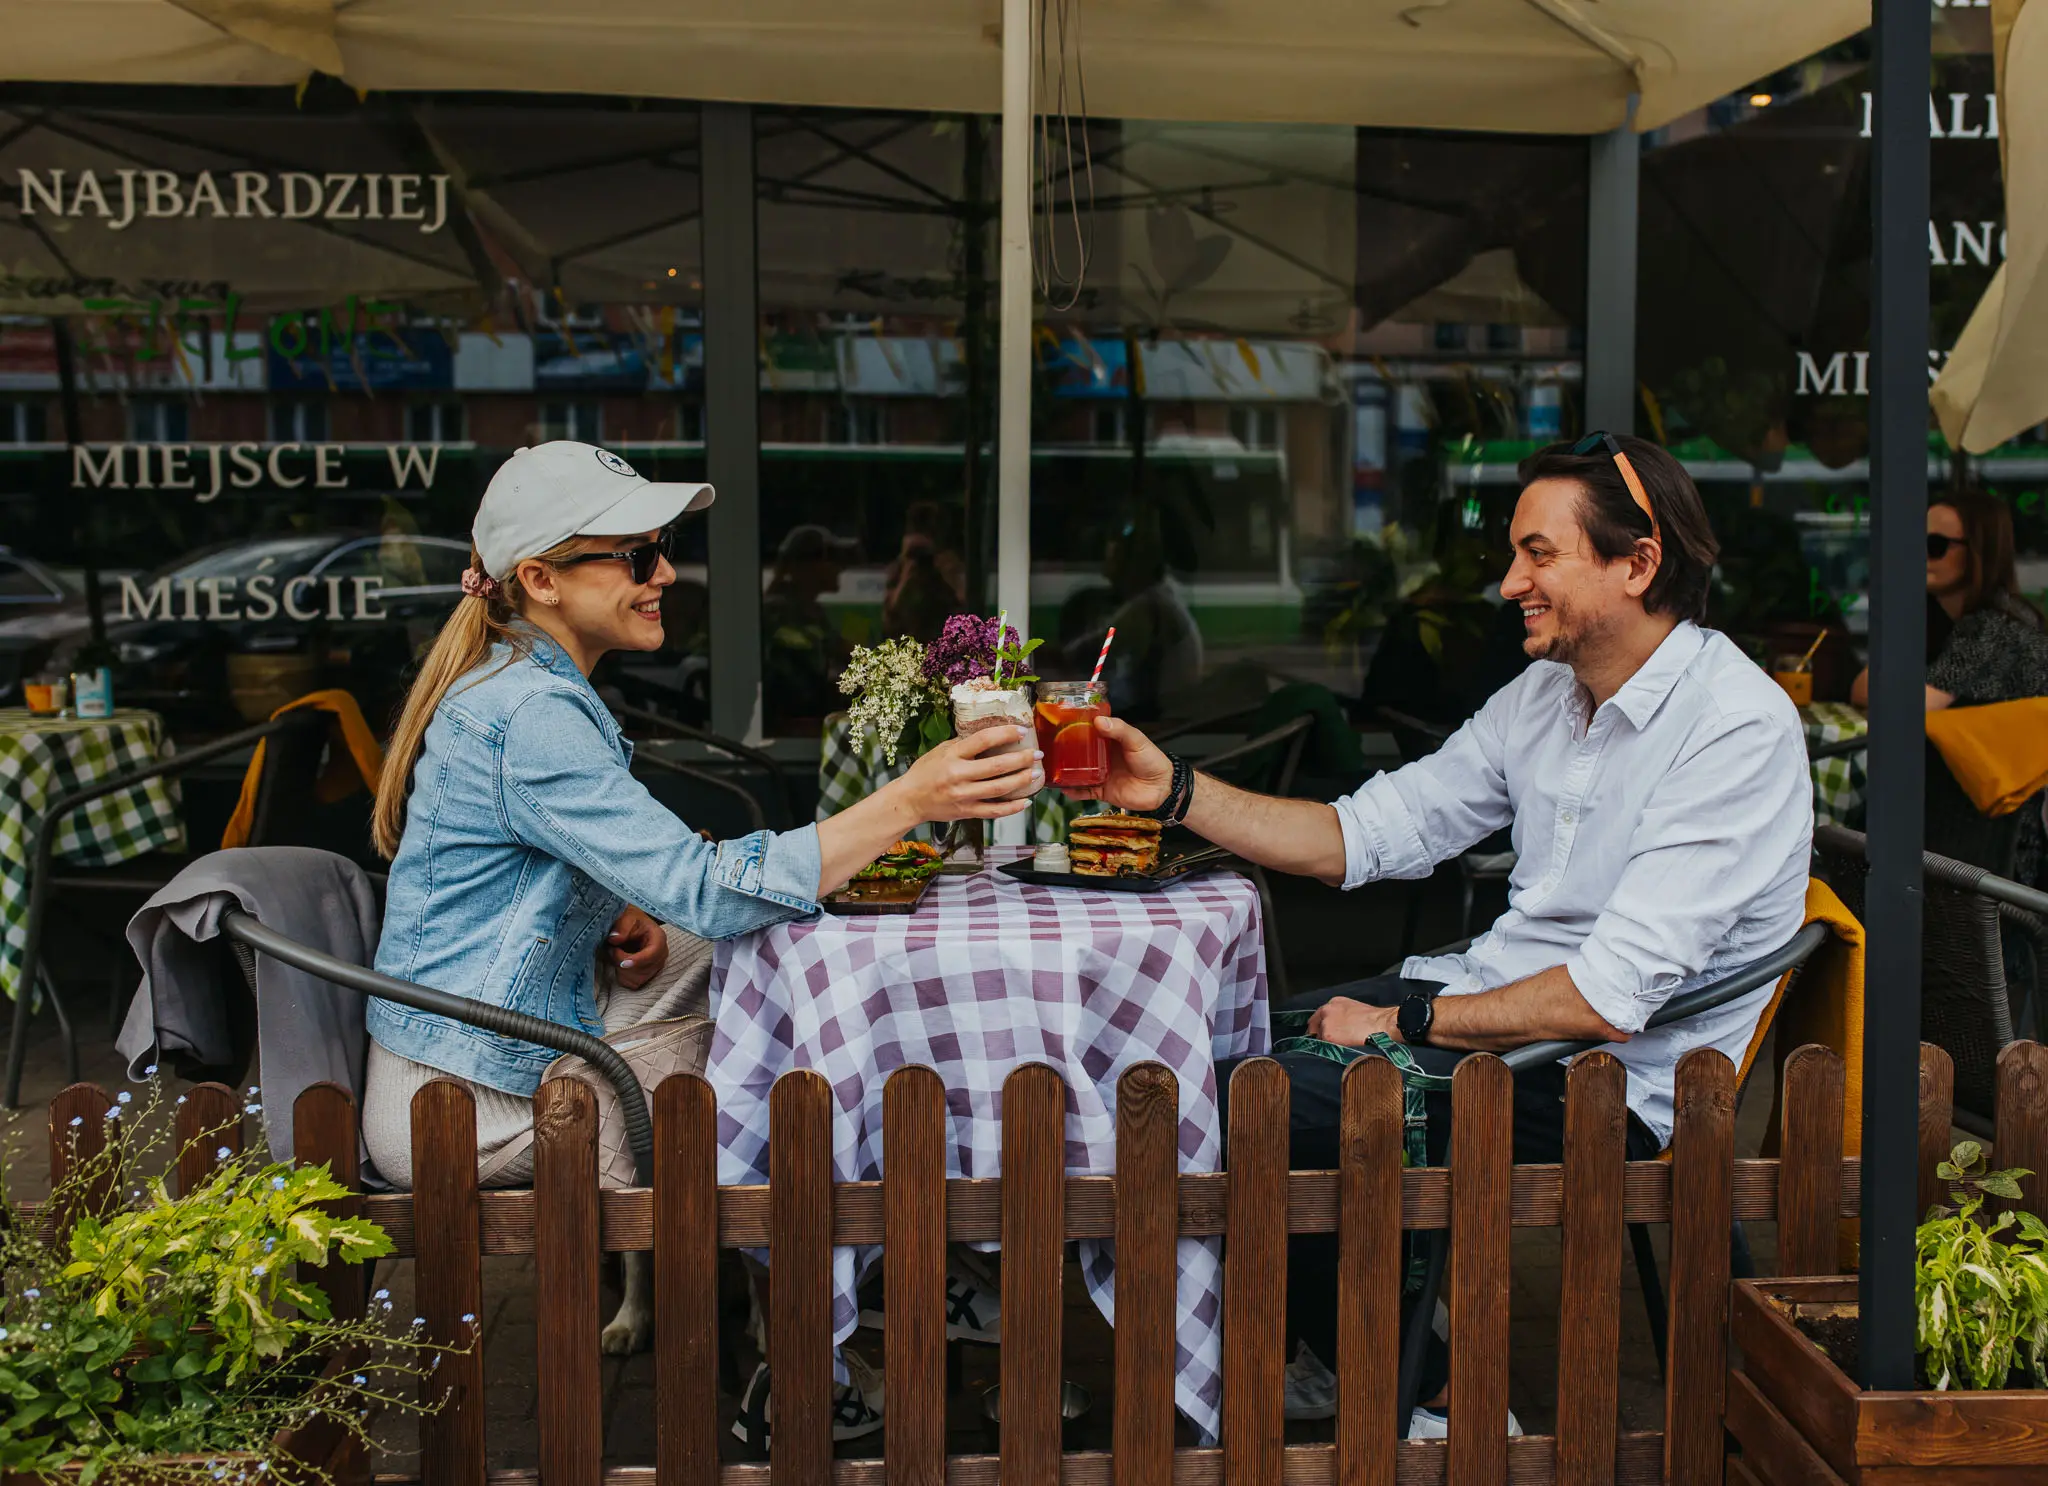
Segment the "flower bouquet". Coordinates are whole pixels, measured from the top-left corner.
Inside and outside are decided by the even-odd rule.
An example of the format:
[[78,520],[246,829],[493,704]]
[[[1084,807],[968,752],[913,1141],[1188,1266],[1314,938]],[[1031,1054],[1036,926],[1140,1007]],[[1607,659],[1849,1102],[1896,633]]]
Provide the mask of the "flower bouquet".
[[[929,646],[904,637],[854,649],[837,685],[852,700],[848,708],[850,742],[860,748],[872,734],[891,769],[905,751],[915,758],[960,732],[1006,723],[1031,727],[1030,686],[1037,678],[1024,670],[1039,641],[1024,642],[1004,618],[990,619],[965,614],[953,616]],[[963,860],[965,871],[979,867],[983,834],[981,820],[954,822],[946,841],[947,857]]]

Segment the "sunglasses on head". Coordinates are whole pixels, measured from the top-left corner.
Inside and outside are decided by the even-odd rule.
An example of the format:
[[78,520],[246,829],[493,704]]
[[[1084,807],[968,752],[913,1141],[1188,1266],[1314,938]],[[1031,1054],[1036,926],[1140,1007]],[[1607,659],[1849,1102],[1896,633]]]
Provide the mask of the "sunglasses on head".
[[1660,525],[1646,491],[1631,462],[1613,435],[1605,430],[1596,430],[1589,433],[1572,446],[1571,454],[1582,457],[1603,451],[1612,458],[1633,500],[1652,523],[1652,538],[1661,542]]
[[1938,561],[1945,558],[1952,547],[1965,547],[1969,545],[1966,539],[1951,537],[1944,534],[1930,533],[1927,537],[1927,553],[1930,560]]
[[675,554],[675,532],[673,527],[663,529],[655,539],[624,550],[580,554],[560,561],[554,565],[560,568],[601,561],[624,561],[629,564],[631,579],[636,585],[646,585],[651,581],[662,559],[666,558],[673,562]]

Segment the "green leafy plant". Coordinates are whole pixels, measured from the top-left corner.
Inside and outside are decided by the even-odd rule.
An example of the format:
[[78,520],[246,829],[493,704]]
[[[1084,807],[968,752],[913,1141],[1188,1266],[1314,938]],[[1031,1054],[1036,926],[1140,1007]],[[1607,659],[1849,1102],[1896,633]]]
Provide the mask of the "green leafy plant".
[[1025,684],[1034,683],[1040,679],[1035,673],[1028,673],[1023,669],[1029,659],[1044,643],[1042,639],[1036,638],[1020,644],[1005,644],[997,647],[995,664],[992,677],[998,689],[1008,690]]
[[[210,1486],[287,1474],[295,1481],[321,1476],[316,1466],[283,1456],[275,1436],[325,1419],[369,1445],[368,1420],[383,1406],[430,1413],[403,1384],[438,1369],[442,1349],[424,1335],[424,1320],[397,1324],[388,1292],[379,1292],[364,1320],[335,1319],[327,1294],[300,1269],[373,1260],[390,1252],[390,1240],[374,1222],[337,1216],[325,1207],[348,1195],[324,1166],[255,1162],[218,1145],[216,1170],[192,1191],[176,1197],[151,1169],[162,1167],[169,1137],[147,1135],[163,1102],[154,1084],[142,1104],[124,1091],[102,1116],[108,1138],[97,1152],[86,1147],[83,1116],[72,1118],[70,1171],[38,1212],[23,1211],[0,1184],[0,1471],[45,1476],[76,1466],[82,1483],[140,1477]],[[61,1233],[41,1233],[52,1208],[69,1227]]]
[[1936,1170],[1949,1184],[1953,1207],[1933,1206],[1916,1232],[1917,1343],[1925,1376],[1934,1388],[2003,1388],[2016,1368],[2030,1374],[2035,1386],[2048,1386],[2048,1226],[2032,1213],[2008,1209],[1987,1220],[1982,1211],[1986,1197],[2021,1198],[2020,1178],[2033,1174],[2025,1168],[1989,1171],[1982,1146],[1966,1140]]

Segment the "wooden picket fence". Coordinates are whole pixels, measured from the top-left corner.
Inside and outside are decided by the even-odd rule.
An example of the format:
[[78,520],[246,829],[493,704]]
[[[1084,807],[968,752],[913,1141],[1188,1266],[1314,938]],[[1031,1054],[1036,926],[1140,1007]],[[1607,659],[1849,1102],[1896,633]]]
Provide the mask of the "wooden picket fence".
[[[1131,1068],[1119,1082],[1116,1175],[1065,1174],[1063,1082],[1046,1066],[1021,1067],[1004,1084],[1001,1179],[946,1180],[947,1114],[941,1081],[927,1068],[897,1070],[884,1089],[885,1180],[837,1184],[829,1161],[833,1093],[815,1072],[785,1074],[772,1091],[769,1185],[719,1188],[713,1094],[701,1078],[673,1077],[653,1092],[657,1155],[652,1190],[598,1190],[596,1101],[580,1081],[551,1081],[536,1096],[536,1164],[532,1190],[478,1190],[472,1097],[452,1081],[429,1084],[414,1100],[414,1192],[349,1198],[415,1262],[417,1303],[433,1337],[455,1340],[481,1310],[484,1255],[532,1254],[537,1295],[539,1479],[548,1486],[995,1486],[1377,1486],[1640,1483],[1721,1483],[1731,1220],[1777,1222],[1780,1273],[1836,1273],[1840,1219],[1858,1212],[1859,1163],[1842,1158],[1843,1064],[1830,1050],[1809,1045],[1788,1059],[1782,1093],[1781,1160],[1735,1160],[1736,1077],[1726,1057],[1699,1050],[1678,1066],[1674,1140],[1667,1160],[1625,1162],[1624,1071],[1608,1054],[1582,1054],[1570,1067],[1563,1165],[1513,1165],[1511,1075],[1496,1058],[1471,1057],[1457,1070],[1449,1167],[1402,1169],[1402,1092],[1391,1064],[1362,1060],[1345,1075],[1340,1170],[1288,1170],[1289,1083],[1276,1063],[1247,1062],[1233,1080],[1227,1173],[1178,1174],[1175,1078],[1158,1064]],[[947,1242],[1001,1241],[1003,1302],[1000,1453],[947,1456],[944,1291]],[[599,1269],[603,1252],[652,1249],[656,1291],[657,1459],[649,1466],[603,1466]],[[885,1442],[881,1459],[832,1459],[831,1246],[881,1244],[886,1255]],[[1287,1235],[1335,1231],[1340,1239],[1338,1402],[1334,1444],[1285,1444],[1282,1413]],[[1064,1245],[1075,1238],[1115,1238],[1117,1270],[1113,1451],[1063,1454],[1060,1408]],[[741,1247],[771,1251],[769,1331],[777,1420],[768,1464],[720,1463],[718,1252]],[[1396,1442],[1402,1230],[1450,1229],[1450,1439]],[[1508,1440],[1510,1240],[1515,1227],[1563,1228],[1556,1435]],[[1175,1449],[1175,1237],[1224,1238],[1224,1386],[1220,1448]],[[1663,1433],[1618,1431],[1618,1379],[1625,1224],[1670,1224],[1668,1367]],[[447,1404],[421,1425],[422,1486],[486,1486],[485,1352],[450,1353],[432,1385]],[[2048,1172],[2048,1050],[2023,1042],[2001,1059],[1998,1162]],[[296,1152],[356,1185],[356,1115],[347,1092],[326,1084],[306,1091],[293,1111]],[[229,1089],[203,1085],[178,1109],[181,1134],[230,1127],[227,1140],[188,1141],[180,1179],[203,1180],[217,1144],[239,1145],[240,1101]],[[1938,1195],[1932,1166],[1947,1153],[1952,1072],[1946,1053],[1922,1048],[1920,1161],[1923,1193]],[[71,1116],[96,1140],[107,1095],[78,1084],[51,1103],[53,1171],[64,1169]],[[340,1311],[364,1305],[362,1275],[322,1274]],[[488,1473],[491,1486],[532,1482],[517,1471]]]

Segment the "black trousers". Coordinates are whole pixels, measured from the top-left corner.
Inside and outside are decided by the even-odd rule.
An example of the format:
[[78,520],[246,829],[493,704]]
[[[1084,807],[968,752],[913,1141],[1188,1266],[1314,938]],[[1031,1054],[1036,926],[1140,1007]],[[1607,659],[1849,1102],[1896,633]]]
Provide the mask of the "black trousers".
[[[1338,1166],[1343,1066],[1312,1054],[1289,1054],[1277,1059],[1288,1072],[1291,1089],[1290,1165],[1296,1169],[1329,1169]],[[1327,1364],[1336,1362],[1337,1241],[1334,1234],[1305,1234],[1289,1240],[1288,1311],[1290,1338],[1305,1342]],[[1520,1164],[1556,1163],[1563,1158],[1566,1068],[1553,1063],[1514,1074],[1513,1159]],[[1303,1011],[1340,996],[1374,1005],[1391,1006],[1413,993],[1435,996],[1440,983],[1405,979],[1396,971],[1293,998],[1277,1011]],[[1431,1165],[1445,1165],[1451,1133],[1451,1101],[1447,1094],[1427,1096],[1427,1150]],[[1626,1150],[1628,1160],[1654,1159],[1661,1147],[1654,1134],[1631,1112],[1627,1121]],[[1430,1072],[1448,1074],[1464,1052],[1425,1047],[1412,1050],[1417,1062]],[[1425,1367],[1421,1398],[1431,1398],[1448,1377],[1445,1359],[1432,1337],[1430,1362]],[[1218,1064],[1219,1091],[1224,1091],[1224,1127],[1227,1142],[1228,1080],[1239,1059]]]

